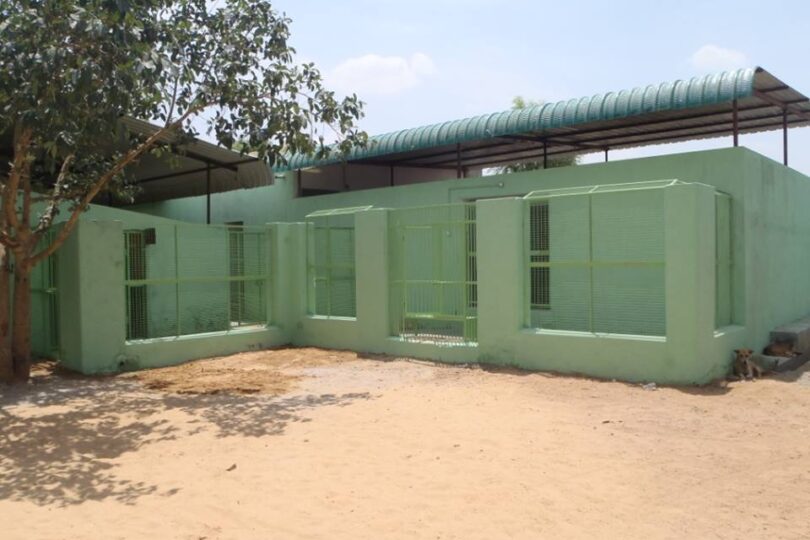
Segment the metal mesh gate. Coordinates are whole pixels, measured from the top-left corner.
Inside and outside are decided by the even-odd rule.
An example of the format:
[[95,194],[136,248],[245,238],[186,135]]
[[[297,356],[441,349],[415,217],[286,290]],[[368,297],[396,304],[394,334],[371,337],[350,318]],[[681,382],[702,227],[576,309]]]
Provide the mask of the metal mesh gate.
[[306,216],[311,226],[308,233],[308,301],[310,314],[325,317],[356,317],[355,235],[355,216],[357,212],[364,211],[371,207],[357,207],[319,211]]
[[473,342],[477,341],[477,280],[475,204],[469,203],[393,210],[389,213],[390,308],[393,334],[411,340],[451,343]]
[[186,225],[164,225],[149,229],[125,231],[125,289],[127,313],[127,340],[186,335],[229,330],[239,327],[268,324],[268,299],[270,287],[269,258],[272,230],[237,227]]
[[665,335],[665,318],[664,191],[654,185],[619,191],[600,192],[598,187],[582,193],[561,193],[531,194],[527,198],[526,221],[526,251],[527,319],[529,327],[588,332],[645,335]]
[[[58,251],[33,269],[31,277],[31,328],[32,348],[36,354],[44,356],[58,355],[60,345],[59,336],[59,328],[57,282],[58,256]],[[45,234],[37,249],[44,249],[52,242],[57,232],[56,227]]]

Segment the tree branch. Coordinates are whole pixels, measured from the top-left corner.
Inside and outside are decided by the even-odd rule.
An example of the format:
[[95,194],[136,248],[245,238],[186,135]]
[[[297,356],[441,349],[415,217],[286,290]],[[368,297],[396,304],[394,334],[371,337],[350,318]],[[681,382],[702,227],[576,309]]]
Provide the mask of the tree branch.
[[38,264],[54,253],[64,242],[74,229],[82,213],[103,188],[108,184],[111,179],[122,172],[125,167],[156,145],[163,136],[181,126],[183,122],[191,116],[214,104],[205,102],[197,106],[190,108],[179,118],[174,122],[158,130],[150,136],[140,145],[132,149],[119,159],[114,166],[97,181],[83,197],[50,245],[34,255],[30,259],[32,267]]
[[65,159],[62,164],[53,189],[53,194],[46,210],[41,217],[38,225],[35,230],[38,241],[41,236],[52,224],[57,212],[59,205],[63,199],[63,194],[62,192],[65,179],[70,166],[75,157],[75,154],[70,154]]
[[20,223],[16,213],[16,205],[22,170],[28,158],[28,153],[32,137],[32,129],[25,129],[15,137],[14,146],[14,156],[11,169],[8,178],[3,194],[3,201],[5,213],[5,218],[8,225],[15,230],[20,227]]

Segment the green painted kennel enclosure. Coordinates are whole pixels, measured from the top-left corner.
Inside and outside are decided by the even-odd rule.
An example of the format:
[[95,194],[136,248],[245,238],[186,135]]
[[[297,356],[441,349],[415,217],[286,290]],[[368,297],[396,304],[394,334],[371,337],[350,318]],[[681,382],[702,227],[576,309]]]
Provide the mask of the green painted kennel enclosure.
[[[102,307],[82,312],[68,332],[87,336],[89,324],[108,329],[99,340],[82,339],[78,356],[67,342],[63,362],[84,372],[103,372],[162,365],[197,357],[286,344],[326,346],[455,362],[482,362],[627,379],[701,383],[727,370],[727,349],[744,341],[746,329],[738,323],[740,287],[733,260],[740,255],[733,217],[739,214],[735,200],[712,186],[672,179],[535,190],[522,197],[479,197],[462,203],[384,209],[370,205],[309,211],[304,221],[258,226],[205,226],[158,220],[149,227],[133,215],[133,222],[85,221],[60,258],[60,272],[81,294],[105,299]],[[75,268],[76,255],[96,252],[100,264]]]

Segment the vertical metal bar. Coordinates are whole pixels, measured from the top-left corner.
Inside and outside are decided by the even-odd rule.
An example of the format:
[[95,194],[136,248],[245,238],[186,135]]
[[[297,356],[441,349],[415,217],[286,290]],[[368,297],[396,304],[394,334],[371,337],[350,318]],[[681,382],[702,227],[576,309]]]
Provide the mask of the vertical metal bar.
[[174,242],[175,276],[176,302],[175,300],[176,316],[176,336],[181,336],[181,327],[180,298],[180,286],[179,263],[179,257],[178,226],[174,225]]
[[593,194],[588,194],[588,206],[589,250],[588,266],[589,270],[589,330],[592,334],[595,332],[594,325],[594,289],[593,266],[593,208],[592,204],[593,198]]
[[332,233],[331,228],[331,220],[329,216],[325,217],[326,225],[326,293],[327,299],[326,308],[327,316],[332,317],[332,259],[331,236]]
[[393,165],[390,165],[390,170],[389,175],[390,185],[392,188],[395,184],[394,179],[395,170]]
[[461,144],[457,142],[456,147],[456,170],[457,178],[461,178],[462,176],[461,159]]
[[732,103],[733,108],[732,110],[733,132],[733,146],[738,148],[739,140],[738,112],[738,102],[735,98]]
[[783,111],[783,163],[786,167],[788,164],[788,112],[786,107]]
[[523,221],[523,302],[524,327],[531,327],[531,256],[530,252],[531,246],[531,236],[530,232],[531,226],[531,204],[528,200],[524,200],[523,205],[524,218]]
[[343,186],[344,190],[348,191],[349,190],[349,186],[347,182],[347,165],[344,161],[341,166],[341,173]]
[[604,161],[607,162],[608,162],[609,158],[608,154],[610,149],[606,148],[604,150]]
[[302,195],[302,172],[299,168],[296,172],[296,197],[301,197]]
[[206,162],[206,224],[211,224],[211,164]]
[[548,166],[548,154],[547,156],[548,145],[546,140],[544,140],[543,143],[543,169],[546,169]]

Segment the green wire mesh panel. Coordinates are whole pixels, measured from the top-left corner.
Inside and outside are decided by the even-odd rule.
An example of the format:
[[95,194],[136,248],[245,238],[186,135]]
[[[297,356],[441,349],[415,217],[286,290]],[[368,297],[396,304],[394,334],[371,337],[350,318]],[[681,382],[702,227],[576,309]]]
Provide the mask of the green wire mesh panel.
[[732,249],[731,197],[725,194],[716,193],[715,199],[716,211],[715,215],[716,219],[715,225],[716,239],[716,304],[715,327],[719,328],[733,324],[732,267],[733,256]]
[[237,327],[267,324],[269,280],[268,257],[272,235],[268,229],[189,225],[167,225],[150,229],[125,231],[127,327],[127,338],[131,340],[227,331]]
[[475,204],[454,204],[439,206],[393,210],[389,213],[390,299],[392,333],[405,339],[445,343],[475,342],[477,338],[477,277]]
[[307,218],[311,225],[309,233],[310,242],[308,271],[309,277],[309,310],[311,314],[326,317],[356,317],[355,237],[355,209],[349,209],[345,212],[335,211],[327,212],[323,215],[313,215]]
[[587,332],[644,335],[665,335],[664,214],[662,189],[640,190],[559,196],[527,201],[527,245],[529,323],[530,327]]
[[[47,356],[59,353],[58,299],[56,278],[58,265],[58,251],[35,267],[31,275],[31,339],[33,351],[38,355]],[[37,251],[43,249],[50,245],[57,232],[55,228],[46,233],[37,247]]]

